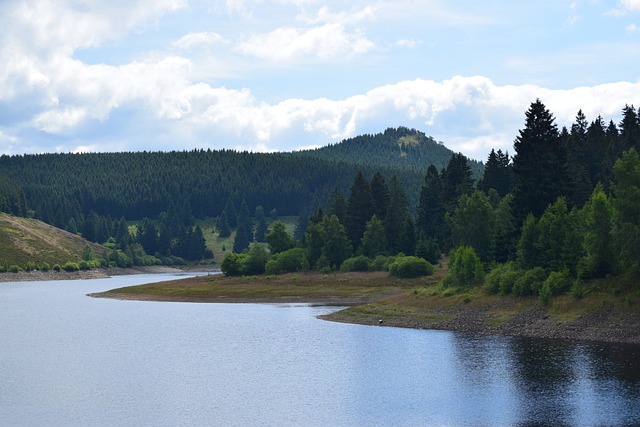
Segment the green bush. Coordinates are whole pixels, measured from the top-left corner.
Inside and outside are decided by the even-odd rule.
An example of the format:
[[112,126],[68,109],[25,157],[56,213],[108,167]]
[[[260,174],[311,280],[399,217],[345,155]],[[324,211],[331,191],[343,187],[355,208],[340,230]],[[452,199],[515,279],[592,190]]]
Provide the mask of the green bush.
[[5,260],[4,262],[0,264],[0,273],[7,272],[9,267],[7,262]]
[[17,273],[23,270],[17,265],[11,265],[8,267],[8,271],[12,273]]
[[65,271],[70,272],[79,271],[80,269],[80,267],[78,263],[72,262],[66,262],[62,267]]
[[257,244],[253,244],[249,252],[243,262],[241,269],[243,275],[256,275],[261,274],[265,272],[265,267],[270,257],[270,255],[265,245]]
[[358,257],[347,258],[342,264],[339,271],[346,272],[356,272],[369,271],[370,265],[370,259],[365,256],[356,256]]
[[476,283],[483,281],[484,275],[483,265],[475,251],[471,246],[460,246],[452,251],[449,258],[449,276],[452,278],[444,282],[446,284],[450,283],[458,286],[469,287]]
[[123,252],[118,250],[119,251],[113,251],[109,254],[108,259],[110,265],[113,261],[117,267],[124,268],[129,268],[133,266],[133,260]]
[[35,262],[31,262],[27,262],[24,268],[25,271],[29,272],[33,271],[37,269]]
[[397,257],[395,262],[390,265],[389,272],[391,276],[403,278],[411,278],[425,276],[433,274],[434,270],[433,266],[427,261],[425,259],[414,256]]
[[499,293],[503,295],[511,293],[519,276],[521,275],[521,271],[517,270],[512,262],[501,264],[494,268],[486,275],[483,287],[485,291],[490,294],[494,294]]
[[51,267],[50,266],[47,262],[42,262],[39,267],[39,270],[44,271],[44,272],[49,271]]
[[513,288],[513,293],[518,296],[539,295],[541,289],[548,275],[542,267],[535,267],[528,270],[522,271],[519,277],[517,278]]
[[540,298],[546,303],[550,300],[551,297],[559,295],[569,290],[572,284],[572,279],[569,270],[565,268],[565,269],[559,272],[557,271],[551,272],[544,282],[539,294]]
[[53,265],[52,270],[58,272],[60,272],[62,268],[60,265],[56,263],[56,264]]
[[387,262],[388,257],[381,255],[379,255],[375,257],[375,258],[370,264],[370,270],[373,271],[385,271],[385,266]]
[[266,263],[265,270],[267,274],[281,274],[289,272],[307,271],[309,268],[309,263],[307,259],[305,250],[301,248],[292,248],[276,254]]
[[236,254],[234,253],[228,253],[223,260],[221,264],[221,271],[227,276],[239,276],[243,274],[243,268],[245,259],[249,256],[245,253]]

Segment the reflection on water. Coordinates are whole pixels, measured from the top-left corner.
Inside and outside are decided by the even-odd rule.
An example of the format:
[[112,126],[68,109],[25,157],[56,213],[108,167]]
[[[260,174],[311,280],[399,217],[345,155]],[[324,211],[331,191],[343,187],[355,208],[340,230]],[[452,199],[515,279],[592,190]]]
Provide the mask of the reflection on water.
[[341,324],[322,321],[315,317],[333,309],[303,305],[202,304],[123,301],[87,298],[85,294],[115,287],[168,279],[172,276],[136,276],[101,280],[40,283],[0,284],[0,379],[0,426],[86,426],[119,425],[156,426],[196,425],[415,426],[529,426],[533,425],[620,426],[640,425],[640,347],[632,346],[578,343]]

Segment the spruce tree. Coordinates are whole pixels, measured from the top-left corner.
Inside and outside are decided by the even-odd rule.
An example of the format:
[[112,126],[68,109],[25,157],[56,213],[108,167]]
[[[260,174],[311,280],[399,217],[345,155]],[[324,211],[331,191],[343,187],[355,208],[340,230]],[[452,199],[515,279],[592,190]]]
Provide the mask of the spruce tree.
[[373,212],[379,220],[384,221],[387,211],[390,199],[390,191],[381,172],[376,172],[373,177],[370,184],[372,201],[373,208]]
[[371,218],[373,214],[373,205],[370,186],[361,171],[357,173],[351,188],[351,192],[348,200],[345,226],[347,234],[351,242],[354,250],[359,246],[366,224]]
[[515,180],[514,195],[514,214],[519,224],[530,213],[537,217],[541,216],[547,206],[555,202],[558,197],[566,193],[567,184],[566,161],[566,152],[560,141],[558,130],[553,116],[539,99],[532,103],[526,114],[525,128],[519,131],[519,135],[514,142],[515,155],[513,159],[513,168]]

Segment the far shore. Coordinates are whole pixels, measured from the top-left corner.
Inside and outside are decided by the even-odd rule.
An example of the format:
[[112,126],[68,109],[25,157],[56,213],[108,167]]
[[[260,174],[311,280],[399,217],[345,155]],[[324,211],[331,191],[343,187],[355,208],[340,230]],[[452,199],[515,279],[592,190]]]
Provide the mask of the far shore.
[[325,320],[366,325],[438,330],[535,338],[620,343],[640,345],[640,310],[630,307],[619,298],[603,294],[596,294],[577,300],[569,296],[556,297],[548,306],[535,297],[524,297],[486,295],[478,290],[451,296],[436,295],[428,292],[437,286],[433,278],[411,279],[394,279],[381,272],[332,274],[304,273],[279,276],[228,277],[215,275],[128,287],[90,295],[94,297],[134,300],[210,303],[305,303],[317,305],[342,306],[348,308],[320,317]]
[[42,271],[38,270],[0,273],[0,283],[5,282],[49,281],[64,280],[79,280],[98,279],[124,275],[176,273],[195,271],[199,272],[208,271],[214,272],[218,271],[211,266],[197,265],[195,266],[181,266],[177,267],[165,266],[141,266],[130,268],[104,268],[85,270],[81,270],[73,272],[48,270],[49,271]]

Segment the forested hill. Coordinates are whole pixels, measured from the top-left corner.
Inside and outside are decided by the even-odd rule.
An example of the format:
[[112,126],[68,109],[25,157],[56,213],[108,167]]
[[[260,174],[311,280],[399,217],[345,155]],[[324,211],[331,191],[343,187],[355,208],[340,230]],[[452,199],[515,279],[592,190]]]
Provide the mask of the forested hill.
[[280,215],[296,215],[325,204],[331,192],[336,188],[346,194],[352,184],[354,175],[359,171],[370,177],[379,170],[388,180],[395,174],[407,189],[410,205],[414,206],[427,169],[432,163],[440,170],[454,153],[413,129],[388,129],[382,134],[351,139],[320,150],[292,153],[252,153],[227,150],[214,151],[109,153],[55,154],[0,156],[0,175],[11,201],[3,211],[24,216],[28,207],[29,215],[61,228],[81,231],[91,216],[106,217],[116,220],[123,217],[130,221],[156,217],[164,212],[178,215],[185,224],[189,218],[216,217],[231,198],[237,207],[244,201],[251,211],[260,205],[267,212],[275,209]]
[[[404,127],[386,129],[383,133],[362,135],[352,138],[343,140],[342,142],[311,150],[305,150],[293,153],[297,155],[333,161],[344,161],[358,165],[370,167],[395,167],[424,174],[426,165],[434,165],[439,170],[443,169],[448,163],[454,153],[441,143],[417,130]],[[470,160],[469,163],[473,176],[477,178],[482,174],[484,166],[481,162]]]

